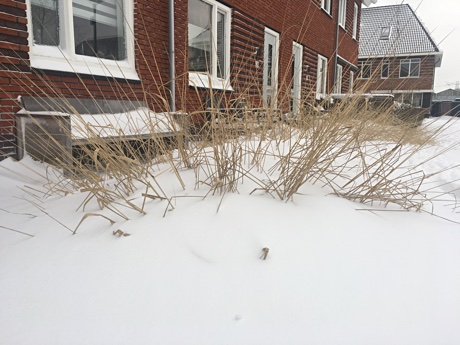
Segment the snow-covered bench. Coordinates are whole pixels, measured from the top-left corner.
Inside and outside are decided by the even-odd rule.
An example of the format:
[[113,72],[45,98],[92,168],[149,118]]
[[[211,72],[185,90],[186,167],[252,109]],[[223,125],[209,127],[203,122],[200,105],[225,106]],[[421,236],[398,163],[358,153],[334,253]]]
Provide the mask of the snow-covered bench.
[[76,148],[89,144],[101,139],[111,142],[124,142],[168,138],[177,138],[178,135],[182,135],[182,125],[186,118],[186,114],[174,113],[156,113],[147,108],[143,102],[133,101],[81,99],[69,98],[42,98],[20,97],[19,102],[23,108],[17,113],[16,121],[18,140],[18,158],[21,159],[26,153],[37,159],[54,164],[61,162],[66,166],[71,166],[73,161]]

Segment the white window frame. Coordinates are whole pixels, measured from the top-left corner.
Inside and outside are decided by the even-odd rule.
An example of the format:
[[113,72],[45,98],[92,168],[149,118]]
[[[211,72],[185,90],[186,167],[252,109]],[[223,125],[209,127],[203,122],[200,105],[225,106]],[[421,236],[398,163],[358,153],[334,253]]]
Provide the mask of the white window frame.
[[[225,78],[217,78],[218,66],[217,50],[212,48],[212,72],[211,74],[203,72],[188,72],[189,76],[189,85],[195,87],[209,88],[232,91],[233,89],[230,84],[230,55],[232,11],[230,8],[214,0],[200,0],[212,6],[212,34],[211,32],[212,37],[217,37],[217,14],[220,12],[225,14],[225,28],[224,37],[225,41],[224,43],[225,47],[224,58],[225,63],[224,72]],[[215,48],[216,42],[211,42]]]
[[[400,65],[399,78],[403,79],[410,78],[418,78],[420,77],[421,65],[421,59],[419,58],[411,58],[407,59],[404,59],[400,60]],[[402,68],[402,64],[406,62],[409,62],[409,69],[408,76],[401,76]],[[417,75],[411,75],[411,68],[413,63],[417,63],[419,66]]]
[[[358,62],[359,71],[358,76],[359,79],[370,79],[372,75],[372,63],[370,62]],[[369,66],[369,76],[367,77],[363,77],[363,67],[365,66]]]
[[[316,99],[318,99],[325,98],[327,91],[327,78],[328,64],[328,60],[327,58],[323,56],[318,54],[317,78],[316,93]],[[321,71],[321,66],[322,62],[325,62],[325,68],[322,74]]]
[[[302,88],[303,56],[303,45],[293,41],[293,57],[298,53],[298,59],[291,61],[294,74],[291,83],[292,83],[291,90],[291,96],[293,99],[293,111],[298,112],[300,108],[301,99],[302,95]],[[294,62],[298,62],[297,67]]]
[[343,93],[342,92],[343,71],[343,66],[339,64],[337,64],[336,69],[336,80],[334,89],[334,93],[339,94]]
[[330,15],[331,15],[332,4],[332,0],[322,0],[321,3],[321,8]]
[[346,23],[346,5],[347,0],[339,0],[338,20],[340,26],[344,29],[345,29]]
[[135,69],[134,40],[133,34],[134,28],[134,9],[133,0],[123,0],[123,20],[125,28],[126,59],[118,61],[89,56],[79,55],[75,54],[75,49],[73,29],[73,22],[72,1],[68,0],[59,0],[59,24],[60,46],[35,45],[33,41],[33,35],[31,7],[31,0],[26,0],[27,9],[29,50],[30,64],[32,68],[57,71],[110,77],[134,80],[140,80]]
[[[422,108],[423,106],[423,93],[414,93],[416,92],[412,93],[412,106],[415,108]],[[414,105],[414,96],[416,95],[420,95],[420,100],[419,104]]]
[[352,34],[353,39],[357,40],[358,22],[358,18],[359,8],[357,4],[358,3],[354,3],[354,11],[353,28],[353,36]]
[[380,35],[379,39],[382,40],[389,40],[392,32],[392,27],[390,26],[386,26],[388,27],[382,27],[380,30]]
[[349,87],[349,93],[352,93],[353,92],[354,80],[354,72],[352,71],[350,71]]
[[[280,34],[277,32],[265,26],[264,33],[264,38],[267,34],[273,36],[275,39],[274,62],[272,66],[272,84],[270,88],[268,85],[268,67],[266,64],[268,56],[268,52],[265,48],[267,41],[264,41],[264,61],[263,84],[263,97],[265,105],[274,106],[272,107],[277,108],[278,100],[278,89],[279,85],[278,78],[279,71],[280,49]],[[272,98],[272,103],[268,102],[268,97]],[[270,89],[273,91],[270,93]]]

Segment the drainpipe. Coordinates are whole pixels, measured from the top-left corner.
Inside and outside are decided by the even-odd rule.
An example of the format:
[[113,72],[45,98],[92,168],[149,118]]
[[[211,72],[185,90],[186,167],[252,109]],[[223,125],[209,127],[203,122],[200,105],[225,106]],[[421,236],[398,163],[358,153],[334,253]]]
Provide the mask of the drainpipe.
[[334,92],[336,87],[337,80],[337,70],[338,58],[339,38],[339,18],[340,4],[338,3],[337,17],[336,26],[336,31],[335,50],[334,68],[333,77],[333,88],[332,92]]
[[175,54],[174,45],[175,39],[174,34],[175,26],[174,17],[175,19],[174,12],[174,0],[168,0],[168,27],[169,31],[168,34],[169,40],[168,38],[169,54],[169,77],[170,85],[169,83],[170,95],[170,112],[176,112],[175,103],[176,98],[175,95]]

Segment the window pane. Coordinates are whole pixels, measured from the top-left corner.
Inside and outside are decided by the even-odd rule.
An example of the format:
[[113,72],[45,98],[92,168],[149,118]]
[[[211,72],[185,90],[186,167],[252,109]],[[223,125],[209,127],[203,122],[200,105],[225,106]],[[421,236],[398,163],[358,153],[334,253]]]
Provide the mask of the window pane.
[[354,72],[350,71],[350,75],[349,88],[349,92],[353,92],[354,80]]
[[115,60],[126,60],[126,49],[123,12],[123,1],[119,0],[72,0],[73,8],[74,31],[75,45],[75,53],[79,55],[92,56],[96,56],[100,58]]
[[267,71],[267,84],[268,86],[272,86],[273,62],[273,46],[274,45],[270,44],[268,46],[268,52]]
[[418,77],[419,75],[419,73],[420,65],[418,61],[412,61],[410,71],[410,76],[414,77]]
[[346,14],[346,4],[345,0],[340,0],[339,5],[339,24],[343,26],[345,26]]
[[422,105],[422,94],[420,93],[414,93],[412,99],[412,106],[415,107],[421,107]]
[[339,95],[342,91],[342,80],[343,68],[341,65],[337,65],[336,68],[336,80],[334,88],[334,93],[339,93]]
[[33,33],[33,42],[38,45],[57,46],[59,45],[59,25],[58,4],[58,0],[31,0],[31,9]]
[[409,72],[410,64],[409,62],[403,61],[402,63],[401,61],[400,76],[401,77],[407,77],[409,76]]
[[360,78],[367,79],[369,79],[371,76],[371,65],[367,63],[362,63],[358,65],[359,70],[359,74]]
[[325,93],[326,91],[326,76],[327,60],[323,59],[321,59],[320,65],[320,69],[319,74],[320,72],[319,83],[320,83],[319,90],[321,93]]
[[[212,20],[212,7],[200,0],[189,0],[188,5],[188,34],[189,40],[188,44],[189,48],[189,71],[212,73],[212,58],[211,54],[212,44],[211,26]],[[224,55],[222,51],[222,60]],[[223,42],[221,44],[223,47]]]
[[388,40],[391,34],[391,27],[383,27],[381,28],[380,39],[383,40]]
[[358,16],[358,6],[355,2],[354,6],[354,10],[353,33],[353,38],[356,38],[357,34]]
[[384,78],[388,78],[389,74],[389,65],[385,63],[385,64],[382,65],[382,70],[381,77]]
[[217,18],[217,37],[216,41],[217,45],[217,50],[218,68],[217,74],[218,78],[225,78],[225,68],[226,70],[225,61],[225,14],[221,13],[218,13]]

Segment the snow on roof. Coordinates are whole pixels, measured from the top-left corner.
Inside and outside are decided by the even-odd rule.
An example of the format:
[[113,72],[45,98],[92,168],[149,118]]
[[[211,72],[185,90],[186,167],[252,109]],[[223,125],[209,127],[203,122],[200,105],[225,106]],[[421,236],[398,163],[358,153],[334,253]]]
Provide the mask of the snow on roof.
[[[394,5],[366,8],[362,9],[359,53],[359,57],[406,55],[411,55],[423,53],[427,53],[431,54],[436,53],[442,54],[427,30],[408,3],[407,4]],[[381,37],[382,32],[390,32],[389,37]]]

